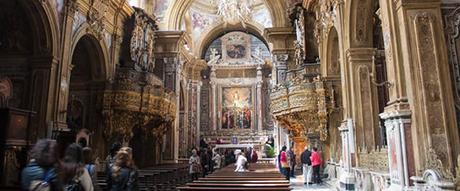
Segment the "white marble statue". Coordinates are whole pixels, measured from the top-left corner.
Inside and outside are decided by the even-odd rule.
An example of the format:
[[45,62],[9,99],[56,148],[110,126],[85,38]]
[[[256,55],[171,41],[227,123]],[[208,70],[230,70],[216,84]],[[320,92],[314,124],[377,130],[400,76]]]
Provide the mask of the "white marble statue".
[[259,45],[254,51],[254,53],[252,55],[255,61],[261,63],[263,63],[264,62],[262,53],[263,51],[261,47]]
[[218,54],[218,50],[217,52],[216,48],[211,48],[210,60],[208,62],[209,66],[210,65],[218,64],[217,63],[220,58],[220,55],[216,55]]

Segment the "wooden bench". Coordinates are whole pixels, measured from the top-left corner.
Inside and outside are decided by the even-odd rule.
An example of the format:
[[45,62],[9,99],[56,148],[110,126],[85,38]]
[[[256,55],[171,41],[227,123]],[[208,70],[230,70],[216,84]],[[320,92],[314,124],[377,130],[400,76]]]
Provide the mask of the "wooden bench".
[[249,171],[245,172],[234,172],[234,166],[232,165],[227,166],[204,178],[200,178],[192,183],[187,183],[185,186],[177,187],[177,189],[182,190],[246,190],[271,191],[269,190],[284,191],[291,190],[289,186],[290,186],[289,181],[277,171],[274,165],[270,164],[251,164]]
[[272,183],[258,184],[244,183],[240,184],[224,183],[220,182],[216,183],[199,182],[201,183],[195,182],[191,183],[187,183],[186,185],[192,187],[288,187],[290,186],[289,183]]
[[181,190],[191,190],[195,191],[208,190],[216,190],[227,191],[242,190],[261,191],[289,191],[292,189],[288,187],[268,187],[264,188],[250,187],[211,187],[179,187],[176,189]]
[[[167,164],[165,165],[160,165],[146,168],[138,170],[138,180],[139,190],[144,191],[152,191],[159,190],[163,191],[170,190],[176,190],[176,186],[185,184],[189,177],[188,165],[184,164]],[[103,190],[108,190],[107,185],[108,186],[106,181],[107,177],[102,171],[101,173],[98,173],[97,181],[97,185]]]

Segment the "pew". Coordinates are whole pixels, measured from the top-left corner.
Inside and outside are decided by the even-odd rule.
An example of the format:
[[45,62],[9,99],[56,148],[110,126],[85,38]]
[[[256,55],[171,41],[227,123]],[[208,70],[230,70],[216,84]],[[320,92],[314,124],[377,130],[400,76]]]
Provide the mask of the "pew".
[[262,163],[251,164],[247,172],[234,172],[234,166],[230,165],[219,170],[205,177],[194,181],[183,186],[177,187],[178,190],[223,190],[227,191],[232,190],[249,190],[266,191],[264,190],[285,191],[290,190],[290,185],[288,180],[278,172],[274,165],[270,164]]
[[[187,164],[164,164],[166,165],[161,165],[149,167],[148,168],[138,169],[138,182],[139,190],[144,191],[154,191],[159,190],[163,191],[172,190],[176,190],[176,186],[185,184],[189,177],[189,168]],[[106,180],[107,176],[103,172],[99,172],[97,179],[97,183],[101,190],[107,190],[107,184]]]

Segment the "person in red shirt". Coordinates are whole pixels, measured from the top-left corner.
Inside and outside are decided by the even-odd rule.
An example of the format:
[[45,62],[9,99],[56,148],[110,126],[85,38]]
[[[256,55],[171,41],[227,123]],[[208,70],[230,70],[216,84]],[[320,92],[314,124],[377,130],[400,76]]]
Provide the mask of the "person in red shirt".
[[286,180],[290,180],[290,171],[289,160],[288,156],[286,152],[286,146],[283,146],[280,155],[280,161],[281,167],[283,170],[284,175],[286,176]]
[[320,173],[321,159],[319,152],[318,152],[316,147],[314,147],[310,158],[311,160],[313,171],[313,182],[316,183],[321,183]]

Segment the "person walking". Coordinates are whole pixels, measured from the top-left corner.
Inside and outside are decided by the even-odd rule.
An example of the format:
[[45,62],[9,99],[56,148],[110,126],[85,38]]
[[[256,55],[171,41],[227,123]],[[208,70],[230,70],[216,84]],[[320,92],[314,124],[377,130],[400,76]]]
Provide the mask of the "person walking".
[[305,147],[305,149],[303,153],[302,151],[301,158],[301,162],[303,166],[302,166],[303,168],[304,184],[311,184],[312,168],[311,164],[312,166],[311,159],[310,161],[311,151],[307,148],[309,147]]
[[190,169],[189,170],[190,175],[191,173],[192,179],[193,180],[197,180],[202,170],[200,169],[202,168],[201,164],[201,160],[197,153],[197,150],[193,149],[192,151],[192,155],[189,160]]
[[294,152],[292,147],[290,147],[288,152],[287,152],[289,159],[290,172],[289,176],[292,178],[295,178],[295,172],[296,160],[296,156]]
[[313,172],[313,182],[316,183],[321,183],[320,173],[321,159],[320,155],[316,147],[314,147],[310,158],[311,160]]
[[42,139],[37,142],[32,149],[30,154],[31,160],[23,170],[21,174],[21,190],[40,190],[59,191],[63,190],[62,184],[60,180],[57,175],[56,165],[57,163],[57,144],[55,140],[47,139]]
[[281,168],[284,170],[282,170],[286,178],[286,180],[290,180],[290,169],[289,160],[290,160],[287,153],[286,152],[286,146],[283,146],[281,150],[281,152],[279,157]]
[[93,191],[94,187],[90,176],[88,172],[85,168],[83,162],[83,155],[81,146],[77,143],[73,143],[66,148],[64,158],[60,165],[59,169],[59,173],[62,181],[64,185],[64,191],[78,191],[82,190],[89,191]]
[[111,167],[109,176],[110,178],[108,184],[108,190],[111,191],[134,191],[138,190],[138,189],[137,185],[134,185],[138,182],[132,180],[132,170],[136,170],[129,166],[133,163],[130,162],[131,158],[129,153],[125,150],[119,150],[115,156],[115,161]]
[[90,147],[84,147],[82,151],[83,155],[83,162],[85,166],[85,168],[88,172],[90,176],[94,187],[96,188],[97,186],[97,172],[93,157],[92,150]]

